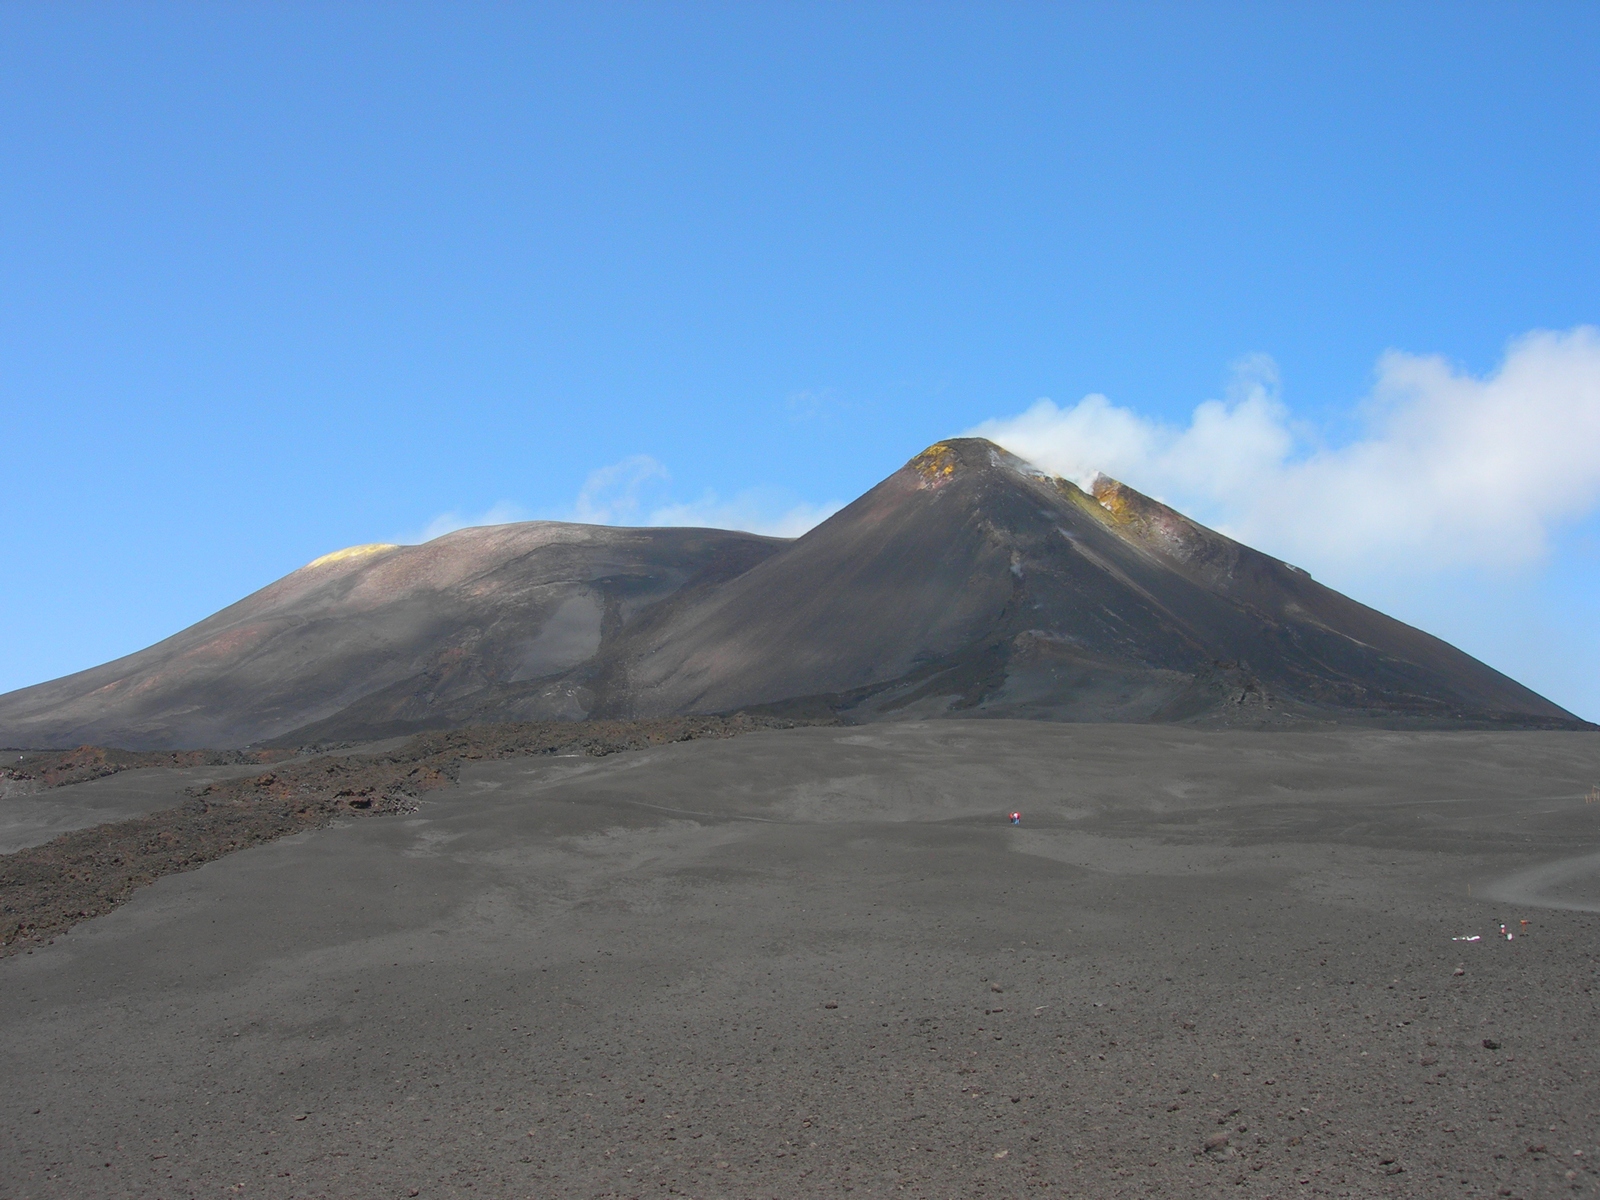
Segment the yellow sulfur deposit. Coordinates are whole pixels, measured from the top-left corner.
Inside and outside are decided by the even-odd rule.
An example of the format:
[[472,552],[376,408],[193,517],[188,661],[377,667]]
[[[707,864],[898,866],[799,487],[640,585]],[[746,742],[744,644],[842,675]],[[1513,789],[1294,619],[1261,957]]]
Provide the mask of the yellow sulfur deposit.
[[1123,485],[1102,475],[1095,478],[1093,486],[1093,496],[1110,515],[1119,520],[1132,521],[1141,516],[1131,502]]
[[382,553],[399,548],[398,544],[375,543],[348,547],[319,557],[306,565],[306,569],[313,568],[351,559],[360,558]]
[[943,443],[935,443],[914,458],[910,465],[926,480],[933,483],[943,482],[954,474],[957,458],[952,448]]

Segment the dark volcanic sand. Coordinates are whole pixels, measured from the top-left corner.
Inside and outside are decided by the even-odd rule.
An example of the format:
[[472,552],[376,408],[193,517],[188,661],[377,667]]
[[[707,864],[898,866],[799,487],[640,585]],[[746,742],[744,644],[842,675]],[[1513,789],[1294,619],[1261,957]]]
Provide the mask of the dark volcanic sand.
[[[424,794],[416,815],[355,819],[173,874],[50,946],[0,962],[0,1196],[937,1196],[1562,1196],[1594,1194],[1600,1143],[1600,1053],[1594,1035],[1599,916],[1535,904],[1600,905],[1600,807],[1583,801],[1600,772],[1600,734],[1197,733],[1172,728],[940,722],[759,733],[586,760],[520,759],[468,766],[461,787]],[[1493,937],[1498,920],[1521,921],[1512,943]]]
[[126,769],[62,787],[17,788],[16,792],[0,791],[0,855],[8,855],[24,847],[42,844],[65,832],[143,816],[185,803],[187,789],[241,776],[260,775],[262,765],[201,765],[174,769],[149,767]]
[[[82,921],[103,915],[160,877],[188,870],[241,850],[353,816],[412,813],[422,792],[455,785],[464,762],[576,754],[596,757],[688,740],[736,736],[756,729],[793,728],[795,721],[741,715],[667,718],[640,722],[554,722],[494,724],[427,733],[313,757],[275,751],[265,773],[260,763],[197,777],[192,770],[142,771],[106,759],[146,759],[160,756],[87,747],[62,754],[46,753],[0,775],[0,784],[34,789],[21,798],[0,792],[0,956],[34,949]],[[241,751],[197,751],[167,757],[237,759]],[[114,774],[73,782],[85,764],[94,771]]]

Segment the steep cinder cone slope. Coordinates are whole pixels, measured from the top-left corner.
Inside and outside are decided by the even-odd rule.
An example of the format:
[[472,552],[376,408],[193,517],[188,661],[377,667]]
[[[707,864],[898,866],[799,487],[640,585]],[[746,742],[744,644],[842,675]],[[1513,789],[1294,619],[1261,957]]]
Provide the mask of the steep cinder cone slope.
[[787,543],[750,534],[694,529],[619,529],[548,522],[460,530],[420,546],[366,546],[326,556],[161,643],[100,667],[0,696],[0,745],[55,746],[94,743],[140,748],[242,745],[282,735],[362,705],[362,720],[344,722],[357,737],[448,723],[453,709],[486,692],[499,697],[498,715],[530,719],[584,716],[593,697],[572,671],[592,661],[635,614],[687,586],[691,592],[743,571]]
[[1086,720],[1270,719],[1291,716],[1420,720],[1425,723],[1568,724],[1571,714],[1451,646],[1317,584],[1306,573],[1232,541],[1113,481],[1101,478],[1092,496],[979,438],[938,443],[805,537],[680,611],[644,639],[621,640],[617,652],[629,655],[626,692],[611,694],[607,706],[643,715],[769,705],[798,698],[858,717],[959,711]]

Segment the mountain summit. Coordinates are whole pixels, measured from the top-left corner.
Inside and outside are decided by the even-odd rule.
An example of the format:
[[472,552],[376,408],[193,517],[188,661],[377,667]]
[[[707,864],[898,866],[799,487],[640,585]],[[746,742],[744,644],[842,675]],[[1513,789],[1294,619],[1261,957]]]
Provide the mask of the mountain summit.
[[757,708],[867,720],[964,714],[1069,720],[1266,725],[1311,720],[1441,727],[1582,725],[1573,715],[1442,641],[1317,584],[1303,571],[1241,545],[1104,476],[1087,492],[979,438],[938,442],[816,529],[793,541],[715,530],[609,528],[542,522],[459,531],[418,547],[365,546],[327,556],[161,644],[107,665],[0,697],[0,743],[34,747],[89,741],[143,747],[349,740],[485,720],[647,716]]
[[663,635],[633,649],[628,700],[638,714],[731,709],[810,696],[860,717],[964,711],[1070,720],[1270,719],[1271,715],[1417,719],[1429,722],[1571,720],[1570,714],[1436,638],[1393,620],[1317,583],[1303,571],[1233,541],[1103,475],[1089,494],[982,439],[955,439],[932,446],[830,520],[677,615]]

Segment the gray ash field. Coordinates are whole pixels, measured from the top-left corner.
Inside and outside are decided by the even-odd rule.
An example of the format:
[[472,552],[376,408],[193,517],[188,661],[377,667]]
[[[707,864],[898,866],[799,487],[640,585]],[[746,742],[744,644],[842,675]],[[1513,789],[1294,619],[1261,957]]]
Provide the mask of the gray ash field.
[[1600,735],[1587,732],[1210,732],[1169,727],[946,720],[774,731],[589,758],[515,758],[467,765],[457,786],[422,793],[415,813],[349,819],[165,877],[111,913],[0,965],[0,1196],[523,1197],[1062,1196],[1592,1196],[1600,1147],[1600,1054],[1594,1038],[1600,909],[1600,805],[1584,802],[1600,771]]

